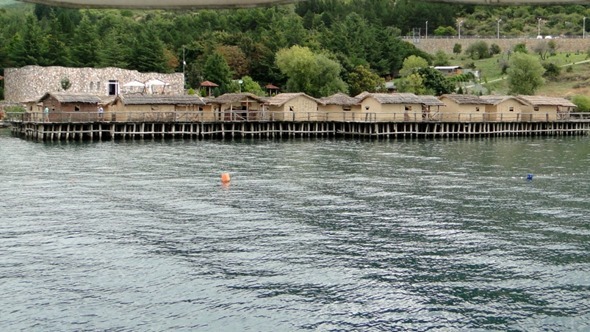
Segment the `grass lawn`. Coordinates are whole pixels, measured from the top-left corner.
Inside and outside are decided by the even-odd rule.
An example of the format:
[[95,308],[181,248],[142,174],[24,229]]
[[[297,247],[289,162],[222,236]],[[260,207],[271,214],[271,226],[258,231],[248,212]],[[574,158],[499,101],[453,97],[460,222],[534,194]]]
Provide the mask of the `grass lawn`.
[[[590,63],[577,63],[590,59],[586,53],[567,53],[563,52],[549,57],[544,61],[555,63],[562,68],[561,73],[556,80],[546,80],[546,82],[537,92],[538,95],[565,97],[576,95],[590,95]],[[474,64],[476,69],[480,71],[482,83],[490,89],[492,94],[508,94],[508,86],[506,76],[501,74],[501,64],[509,58],[505,55],[497,55],[491,58],[479,60],[472,60],[464,56],[451,56],[451,64],[459,64],[464,67],[469,67],[470,64]],[[568,67],[572,68],[568,71]]]

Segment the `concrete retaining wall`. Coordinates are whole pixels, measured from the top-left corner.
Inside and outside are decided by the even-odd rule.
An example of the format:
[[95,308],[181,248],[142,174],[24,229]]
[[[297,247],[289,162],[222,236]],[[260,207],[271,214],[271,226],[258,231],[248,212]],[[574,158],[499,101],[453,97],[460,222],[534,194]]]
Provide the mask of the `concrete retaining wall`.
[[[527,49],[531,50],[540,43],[546,43],[550,41],[546,39],[541,40],[530,38],[480,38],[462,38],[461,39],[455,38],[425,38],[414,40],[409,38],[405,40],[412,43],[417,47],[422,50],[432,54],[439,50],[442,50],[447,53],[452,53],[455,44],[460,44],[464,52],[472,43],[479,41],[485,41],[488,45],[497,44],[503,52],[508,49],[513,49],[515,45],[522,43],[526,43]],[[551,40],[556,43],[558,52],[586,52],[590,47],[590,38],[583,39],[581,38],[557,38]]]

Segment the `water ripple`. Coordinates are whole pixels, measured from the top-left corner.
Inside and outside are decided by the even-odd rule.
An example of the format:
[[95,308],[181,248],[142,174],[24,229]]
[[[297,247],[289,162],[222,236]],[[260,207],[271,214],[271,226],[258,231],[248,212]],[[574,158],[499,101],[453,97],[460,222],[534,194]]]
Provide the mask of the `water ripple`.
[[[319,330],[323,331],[530,330],[590,330],[590,223],[590,180],[588,138],[359,141],[355,140],[133,141],[93,143],[65,142],[35,143],[0,134],[0,240],[0,326],[1,330],[232,331],[272,331]],[[232,173],[232,184],[223,187],[219,182],[220,172]],[[528,173],[536,174],[533,181],[525,181]]]

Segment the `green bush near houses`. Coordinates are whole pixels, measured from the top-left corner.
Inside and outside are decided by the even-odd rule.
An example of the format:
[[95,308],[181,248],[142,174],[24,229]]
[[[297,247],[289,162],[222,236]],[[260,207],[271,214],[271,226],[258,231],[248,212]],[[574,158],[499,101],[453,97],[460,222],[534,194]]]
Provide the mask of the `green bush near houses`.
[[577,111],[582,112],[590,112],[590,97],[583,95],[577,95],[573,96],[572,101],[577,107]]
[[18,105],[13,105],[15,106],[8,106],[4,108],[4,112],[9,113],[23,113],[27,110],[22,106]]

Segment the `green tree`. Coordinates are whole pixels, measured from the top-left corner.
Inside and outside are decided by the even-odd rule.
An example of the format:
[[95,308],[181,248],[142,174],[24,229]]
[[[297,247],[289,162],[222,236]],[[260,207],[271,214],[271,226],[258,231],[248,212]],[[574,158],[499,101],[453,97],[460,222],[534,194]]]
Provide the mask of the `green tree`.
[[277,52],[276,59],[276,63],[281,72],[288,77],[287,84],[288,91],[294,91],[306,93],[316,97],[326,96],[338,92],[346,92],[346,85],[339,76],[341,69],[340,64],[323,54],[317,54],[313,52],[308,48],[296,45],[286,49],[282,49]]
[[94,67],[98,66],[100,62],[99,53],[100,47],[99,38],[94,25],[86,14],[82,19],[78,27],[75,31],[73,39],[73,45],[71,54],[74,65],[80,67]]
[[216,51],[223,56],[236,78],[247,74],[249,71],[249,62],[245,54],[239,47],[235,46],[221,45],[216,48]]
[[489,50],[488,44],[484,41],[477,41],[469,45],[465,51],[465,54],[469,56],[470,58],[474,60],[485,59],[491,57],[491,54]]
[[203,67],[202,74],[204,80],[211,81],[219,85],[219,93],[223,94],[224,93],[230,90],[230,85],[232,81],[232,75],[231,70],[224,57],[220,53],[214,52],[208,56]]
[[156,37],[156,32],[154,28],[147,27],[141,28],[134,41],[131,56],[128,60],[131,69],[137,70],[141,72],[167,72],[166,59],[164,51],[164,46],[160,39]]
[[407,76],[413,73],[418,69],[428,67],[428,63],[425,59],[418,56],[411,55],[403,61],[403,65],[400,71],[400,75],[403,77]]
[[370,68],[363,65],[357,65],[353,71],[349,73],[346,81],[349,87],[349,91],[350,95],[354,96],[359,94],[365,91],[370,92],[377,92],[381,90],[385,84],[385,80],[375,73],[370,70]]
[[439,71],[431,67],[426,67],[418,70],[418,74],[423,78],[424,85],[426,90],[426,94],[441,95],[451,93],[454,91],[454,84],[448,79]]
[[[53,34],[47,35],[47,47],[46,64],[52,66],[72,66],[72,61],[69,53],[69,49],[63,41],[58,38]],[[124,66],[120,68],[125,68]]]
[[265,93],[261,86],[256,82],[249,76],[244,76],[240,79],[242,80],[242,84],[241,91],[243,92],[247,92],[252,93],[259,96],[264,96]]
[[516,52],[511,58],[509,62],[509,67],[507,71],[509,90],[511,94],[515,94],[534,95],[535,91],[544,83],[543,75],[545,71],[538,58],[524,53]]
[[346,84],[340,76],[343,67],[336,61],[331,59],[325,54],[317,54],[315,57],[316,74],[312,78],[312,89],[309,93],[315,97],[319,97],[328,96],[339,92],[348,93],[348,88]]
[[123,33],[117,30],[112,30],[106,35],[105,39],[109,41],[101,48],[100,65],[102,67],[110,67],[108,66],[123,68],[129,68],[129,61],[132,57],[132,51],[129,46],[129,42]]
[[35,65],[46,65],[46,59],[45,59],[47,47],[45,36],[41,28],[33,15],[29,15],[26,19],[26,26],[23,35],[23,44],[25,52],[25,60],[26,64]]
[[438,50],[435,54],[433,60],[433,65],[436,66],[446,66],[450,65],[450,60],[448,55],[442,50]]
[[426,94],[426,89],[424,85],[424,80],[422,76],[415,72],[410,74],[399,80],[398,85],[398,90],[401,92],[405,92],[417,94]]
[[26,65],[26,52],[24,42],[20,33],[16,33],[16,34],[12,36],[6,47],[6,52],[8,60],[6,62],[6,66],[16,67],[20,67]]

